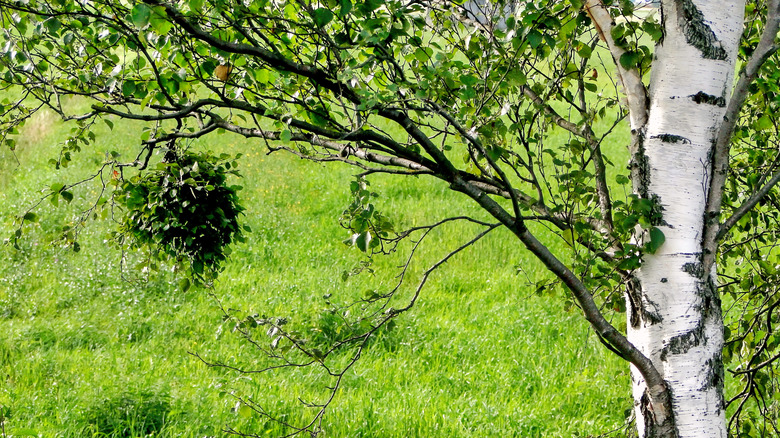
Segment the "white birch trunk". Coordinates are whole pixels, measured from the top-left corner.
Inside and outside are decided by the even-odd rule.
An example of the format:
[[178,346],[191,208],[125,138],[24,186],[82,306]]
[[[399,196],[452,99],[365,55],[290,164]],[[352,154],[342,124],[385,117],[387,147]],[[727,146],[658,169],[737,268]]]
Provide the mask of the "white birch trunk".
[[[713,140],[725,112],[725,107],[733,86],[737,46],[741,33],[745,1],[712,1],[664,0],[665,37],[657,49],[651,77],[649,119],[644,129],[637,133],[644,145],[633,159],[645,181],[634,181],[638,194],[655,201],[658,208],[658,226],[665,235],[665,242],[655,255],[645,254],[638,276],[642,292],[630,298],[628,339],[651,359],[670,389],[674,419],[679,437],[726,437],[722,362],[723,326],[719,299],[711,279],[702,271],[701,262],[705,205]],[[647,406],[644,380],[632,369],[637,422],[640,436],[655,436],[646,417],[653,414]]]

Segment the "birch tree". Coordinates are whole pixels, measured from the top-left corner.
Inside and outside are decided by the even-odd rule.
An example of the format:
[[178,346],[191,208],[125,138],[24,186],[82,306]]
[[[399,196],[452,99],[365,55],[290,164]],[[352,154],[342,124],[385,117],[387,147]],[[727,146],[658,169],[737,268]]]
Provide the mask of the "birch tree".
[[[113,197],[96,201],[90,212],[111,205],[127,213],[117,239],[135,246],[150,245],[179,260],[199,283],[213,280],[231,242],[241,237],[237,191],[225,182],[232,162],[190,150],[191,140],[228,131],[248,138],[247,147],[354,166],[358,173],[351,189],[354,200],[341,219],[352,235],[346,242],[369,255],[391,251],[400,240],[419,236],[446,222],[466,219],[485,228],[425,272],[410,297],[399,294],[404,284],[363,299],[364,313],[347,323],[350,335],[318,348],[286,328],[283,320],[249,316],[236,322],[238,330],[282,367],[321,366],[334,380],[331,397],[307,405],[314,410],[309,424],[291,425],[290,434],[321,431],[323,417],[341,382],[376,332],[424,299],[423,285],[436,268],[492,230],[505,227],[516,238],[518,251],[530,251],[564,287],[607,350],[625,359],[631,368],[636,426],[641,437],[715,437],[778,434],[775,383],[778,266],[777,235],[780,170],[777,133],[780,92],[777,59],[780,1],[662,0],[657,14],[638,13],[630,1],[542,0],[519,2],[400,1],[163,0],[116,1],[0,0],[3,27],[0,84],[22,96],[2,102],[3,146],[13,148],[19,127],[38,109],[49,108],[76,127],[52,166],[66,166],[82,148],[101,148],[90,127],[125,119],[145,121],[137,158],[126,162],[109,154],[93,178]],[[428,226],[399,231],[371,195],[368,184],[378,174],[438,179],[457,196],[468,196],[489,220],[444,212]],[[569,253],[553,253],[538,237],[550,229],[568,244]],[[48,198],[69,200],[77,182],[52,185]],[[66,103],[71,95],[90,102],[89,111],[75,112]],[[743,389],[724,395],[726,369]],[[627,139],[622,155],[605,146],[619,138]],[[625,332],[609,313],[625,310]],[[20,215],[20,231],[37,216],[31,211]],[[241,400],[260,415],[273,416],[251,400]],[[77,249],[77,234],[64,236]],[[230,431],[252,437],[252,431]]]

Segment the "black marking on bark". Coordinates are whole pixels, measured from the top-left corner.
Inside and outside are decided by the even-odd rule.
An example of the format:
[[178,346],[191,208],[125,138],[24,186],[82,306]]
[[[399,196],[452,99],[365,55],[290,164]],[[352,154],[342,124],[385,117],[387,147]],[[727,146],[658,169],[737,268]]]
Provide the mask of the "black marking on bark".
[[705,379],[700,391],[707,391],[712,388],[716,389],[720,399],[718,405],[718,411],[725,408],[725,400],[723,399],[724,371],[721,351],[717,351],[713,356],[705,362],[706,372]]
[[[645,321],[652,325],[662,322],[663,320],[658,309],[658,305],[654,302],[644,297],[643,304],[644,317]],[[654,310],[649,309],[650,306],[652,306]]]
[[667,283],[668,281],[668,279],[666,278],[661,278],[660,281],[662,283]]
[[691,144],[690,140],[684,137],[678,135],[670,134],[659,134],[661,135],[652,136],[651,139],[660,139],[662,142],[675,144],[678,143],[687,144]]
[[[722,319],[721,306],[721,300],[715,284],[712,278],[708,277],[707,283],[701,285],[700,292],[703,299],[703,314],[706,316],[711,316]],[[722,320],[719,324],[722,326]]]
[[[701,281],[706,276],[701,261],[702,253],[695,254],[697,261],[684,264],[682,270],[700,281],[696,282],[695,291],[699,299],[697,304],[692,307],[693,315],[698,312],[701,316],[695,327],[687,332],[671,338],[661,351],[660,360],[665,361],[668,353],[679,354],[686,353],[689,349],[707,342],[705,334],[705,327],[708,320],[713,319],[721,326],[721,301],[714,283],[711,278],[706,281]],[[722,385],[722,375],[720,379]],[[722,374],[722,365],[720,369]]]
[[687,254],[696,258],[696,261],[687,263],[682,266],[682,270],[698,280],[696,284],[696,292],[702,302],[696,308],[700,310],[705,317],[714,314],[720,318],[720,308],[721,304],[720,297],[713,279],[706,273],[702,262],[703,252]]
[[[657,305],[651,301],[643,298],[641,284],[638,278],[634,277],[626,283],[626,298],[629,308],[629,322],[632,328],[638,328],[643,321],[649,325],[654,325],[663,321],[657,309]],[[649,309],[650,305],[655,309]]]
[[[708,368],[705,383],[701,390],[706,390],[710,388],[715,388],[718,399],[718,412],[725,409],[726,405],[723,391],[725,379],[722,352],[722,348],[715,350],[711,359],[707,360],[706,365]],[[705,296],[705,305],[709,303],[709,307],[704,307],[703,312],[704,318],[711,318],[714,320],[713,324],[717,324],[720,328],[721,332],[721,339],[724,339],[722,311],[720,296],[713,278],[709,276],[706,283],[702,288],[702,292]]]
[[649,198],[651,202],[651,210],[648,219],[652,226],[670,225],[664,221],[663,216],[663,211],[665,210],[661,202],[661,198],[656,194],[652,194]]
[[720,107],[726,107],[726,101],[724,97],[720,96],[711,95],[703,92],[702,90],[697,93],[689,96],[695,103],[700,104],[708,104]]
[[706,318],[702,317],[696,326],[687,332],[671,338],[663,348],[660,355],[660,360],[665,361],[669,353],[676,354],[683,354],[692,348],[700,345],[705,338],[704,330],[705,328],[704,322]]
[[698,279],[703,278],[704,271],[703,266],[701,262],[697,261],[698,262],[691,262],[687,263],[682,266],[682,270],[692,276]]
[[697,48],[705,59],[722,60],[727,59],[727,54],[721,43],[709,25],[705,22],[703,14],[693,2],[692,0],[676,0],[678,12],[678,22],[688,43]]

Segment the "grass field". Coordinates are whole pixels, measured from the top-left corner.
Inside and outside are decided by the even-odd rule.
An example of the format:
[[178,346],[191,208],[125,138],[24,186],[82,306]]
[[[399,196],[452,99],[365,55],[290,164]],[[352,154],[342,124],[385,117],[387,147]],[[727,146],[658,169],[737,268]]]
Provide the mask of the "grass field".
[[[70,206],[53,207],[47,200],[36,210],[42,220],[25,228],[20,250],[0,247],[0,404],[9,413],[4,423],[6,436],[81,437],[223,437],[226,424],[262,436],[274,436],[281,431],[257,416],[244,416],[229,392],[255,398],[293,423],[311,414],[296,401],[324,396],[324,381],[311,370],[247,375],[209,368],[188,353],[196,353],[209,360],[261,367],[262,359],[223,322],[220,306],[241,312],[283,316],[305,329],[322,329],[323,294],[331,294],[333,301],[348,302],[369,289],[386,290],[392,285],[406,251],[375,261],[376,275],[365,274],[342,281],[341,274],[365,259],[359,252],[340,243],[348,234],[337,224],[340,213],[348,205],[353,169],[313,164],[283,155],[265,156],[263,145],[228,136],[211,136],[206,147],[216,152],[243,153],[240,164],[247,223],[254,231],[236,247],[211,296],[203,290],[179,291],[177,276],[166,269],[142,282],[143,274],[120,268],[122,252],[107,243],[111,220],[94,221],[81,233],[79,254],[51,243],[60,225],[73,221],[77,211],[95,200],[95,186],[81,188]],[[628,367],[602,347],[577,311],[565,312],[559,296],[536,296],[530,282],[545,278],[543,270],[508,233],[496,231],[434,273],[415,308],[398,319],[396,328],[381,342],[373,344],[349,374],[324,420],[327,437],[582,437],[599,435],[621,427],[631,403]],[[112,132],[105,126],[98,127],[98,146],[79,153],[71,167],[56,172],[46,161],[55,156],[69,129],[49,116],[39,116],[26,129],[23,143],[15,154],[0,150],[0,227],[3,237],[14,234],[14,219],[43,196],[42,190],[59,181],[73,181],[93,171],[110,149],[122,152],[127,159],[137,143],[138,125],[117,123]],[[466,198],[450,192],[445,185],[422,178],[373,178],[371,187],[381,195],[376,204],[403,226],[431,223],[448,216],[466,214],[484,218]],[[426,267],[478,232],[468,225],[454,224],[431,233],[410,272],[410,290]]]

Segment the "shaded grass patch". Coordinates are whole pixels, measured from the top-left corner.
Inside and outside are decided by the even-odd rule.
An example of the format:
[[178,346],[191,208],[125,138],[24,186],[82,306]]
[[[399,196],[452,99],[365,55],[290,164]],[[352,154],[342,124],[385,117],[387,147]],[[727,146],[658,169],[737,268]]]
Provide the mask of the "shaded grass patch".
[[92,404],[87,407],[81,416],[81,420],[84,424],[84,432],[100,437],[123,438],[142,436],[148,436],[160,432],[166,424],[166,420],[171,411],[171,398],[166,392],[156,388],[147,388],[145,389],[123,390],[102,399],[94,400]]

